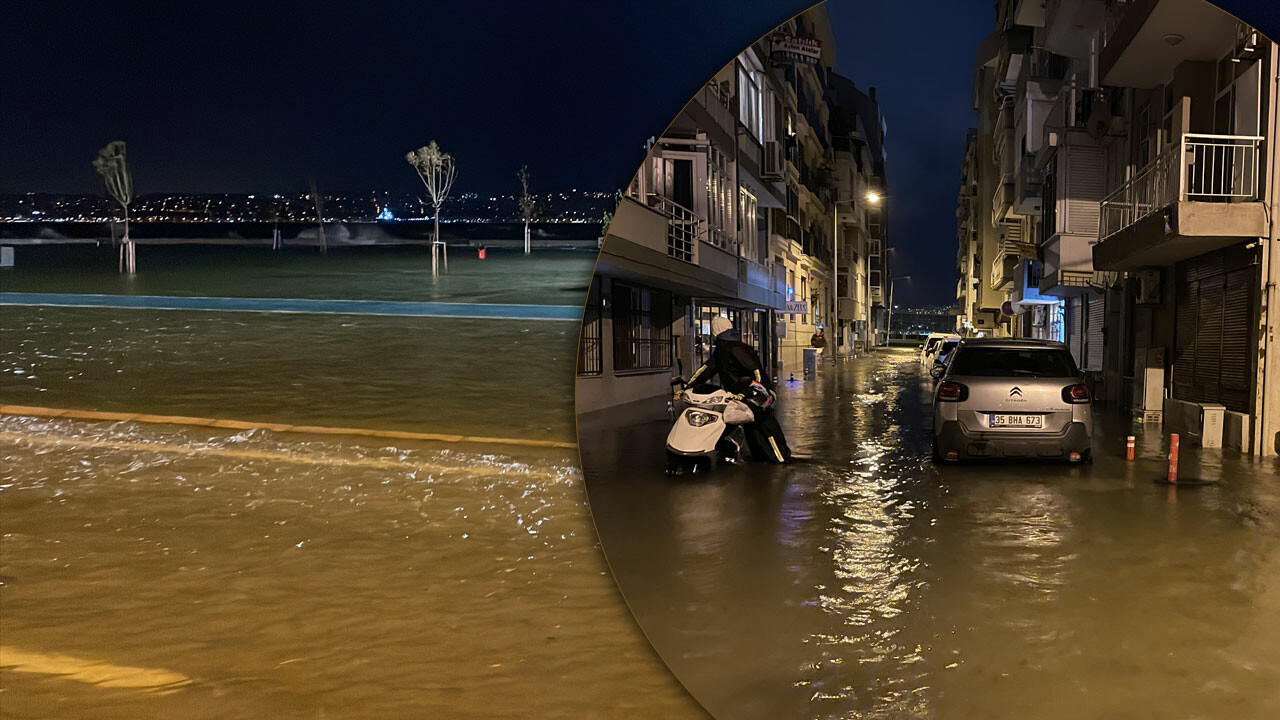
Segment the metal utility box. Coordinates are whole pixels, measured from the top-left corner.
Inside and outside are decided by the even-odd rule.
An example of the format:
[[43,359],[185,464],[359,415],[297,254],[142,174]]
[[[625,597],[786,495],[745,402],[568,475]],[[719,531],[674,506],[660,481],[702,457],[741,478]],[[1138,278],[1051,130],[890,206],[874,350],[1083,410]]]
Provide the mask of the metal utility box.
[[1135,418],[1145,423],[1161,423],[1163,418],[1164,384],[1165,370],[1164,366],[1165,350],[1162,346],[1161,347],[1139,348],[1135,354],[1135,374],[1133,408]]
[[805,348],[803,351],[803,372],[805,377],[812,377],[816,376],[817,366],[817,351],[813,348]]
[[1209,403],[1201,405],[1200,426],[1200,445],[1205,448],[1222,448],[1223,432],[1225,416],[1225,405]]
[[14,248],[11,246],[0,246],[0,267],[14,267]]

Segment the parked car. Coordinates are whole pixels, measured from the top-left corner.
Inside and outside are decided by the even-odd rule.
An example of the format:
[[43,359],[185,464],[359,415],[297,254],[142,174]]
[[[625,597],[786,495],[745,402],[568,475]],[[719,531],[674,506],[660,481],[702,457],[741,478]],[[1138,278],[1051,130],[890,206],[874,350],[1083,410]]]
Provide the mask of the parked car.
[[933,453],[936,462],[984,458],[1056,459],[1074,462],[1090,462],[1092,430],[1091,394],[1067,347],[1062,343],[1038,340],[982,338],[960,340],[948,364],[932,366],[931,373],[937,380],[933,410],[934,430]]
[[961,336],[951,333],[931,333],[926,337],[925,342],[921,347],[919,359],[921,364],[927,368],[931,367],[944,341],[949,340],[959,340]]
[[933,363],[933,367],[941,366],[944,370],[943,374],[945,374],[945,367],[949,362],[953,352],[960,342],[960,339],[944,339],[937,351]]

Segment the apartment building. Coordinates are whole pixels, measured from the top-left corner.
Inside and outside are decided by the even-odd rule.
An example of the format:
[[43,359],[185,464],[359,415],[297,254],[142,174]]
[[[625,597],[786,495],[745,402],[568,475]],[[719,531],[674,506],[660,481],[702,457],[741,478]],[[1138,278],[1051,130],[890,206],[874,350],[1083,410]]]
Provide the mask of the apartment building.
[[887,230],[887,207],[884,146],[886,125],[878,105],[875,88],[863,93],[850,79],[832,73],[829,78],[828,99],[833,112],[832,135],[836,188],[833,204],[833,225],[837,233],[837,247],[834,257],[837,279],[837,304],[833,309],[832,325],[837,328],[845,352],[859,353],[886,343],[887,308],[885,302],[888,255],[885,241]]
[[[833,268],[859,286],[847,289],[848,299],[862,299],[863,305],[845,305],[849,319],[864,319],[870,306],[870,244],[836,249],[845,215],[835,212],[838,189],[835,133],[845,138],[848,163],[862,163],[862,181],[873,188],[877,161],[883,178],[882,120],[872,134],[862,122],[849,131],[848,113],[829,104],[835,45],[826,11],[818,8],[791,21],[743,52],[701,89],[654,145],[618,208],[604,240],[589,297],[581,339],[576,387],[579,416],[607,409],[616,422],[665,416],[672,374],[689,374],[707,358],[713,345],[709,322],[716,314],[729,316],[777,377],[804,376],[804,352],[814,331],[839,314]],[[827,329],[829,354],[840,337],[846,351],[870,336],[870,328],[841,322],[841,328]],[[860,143],[856,160],[847,142]]]
[[[961,242],[957,311],[961,328],[974,311],[995,317],[991,333],[1057,338],[1067,341],[1102,403],[1196,438],[1203,434],[1205,417],[1224,416],[1223,445],[1259,454],[1276,454],[1279,427],[1273,314],[1268,312],[1278,238],[1270,208],[1276,185],[1276,46],[1251,28],[1203,0],[999,0],[996,32],[984,42],[974,78],[979,127],[971,141],[957,215]],[[978,298],[978,287],[1004,289],[1006,296]],[[1020,222],[1020,236],[1000,223]],[[990,313],[998,299],[1005,312]],[[993,215],[984,216],[988,196]]]

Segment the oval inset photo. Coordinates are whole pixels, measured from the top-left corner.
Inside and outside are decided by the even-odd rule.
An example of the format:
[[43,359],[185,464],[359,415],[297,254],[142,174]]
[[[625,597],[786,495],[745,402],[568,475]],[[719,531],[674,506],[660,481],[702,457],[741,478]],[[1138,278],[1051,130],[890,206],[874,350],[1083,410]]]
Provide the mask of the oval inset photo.
[[1280,712],[1279,535],[1269,519],[1279,511],[1280,366],[1269,302],[1280,258],[1270,206],[1277,186],[1277,47],[1258,30],[1202,0],[867,3],[832,0],[781,25],[728,61],[657,138],[622,198],[604,239],[582,326],[576,384],[578,435],[591,510],[612,572],[641,628],[680,681],[716,718],[896,718],[1265,717]]

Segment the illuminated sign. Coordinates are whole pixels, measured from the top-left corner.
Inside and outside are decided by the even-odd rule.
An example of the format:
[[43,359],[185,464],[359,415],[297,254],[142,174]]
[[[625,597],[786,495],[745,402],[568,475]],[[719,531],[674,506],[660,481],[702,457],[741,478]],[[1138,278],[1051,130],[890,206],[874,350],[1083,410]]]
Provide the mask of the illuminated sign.
[[777,59],[792,60],[817,64],[821,58],[821,42],[814,38],[804,38],[780,33],[776,33],[771,36],[771,54]]

